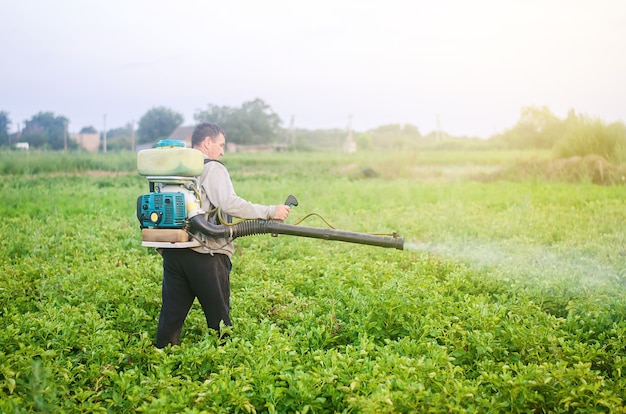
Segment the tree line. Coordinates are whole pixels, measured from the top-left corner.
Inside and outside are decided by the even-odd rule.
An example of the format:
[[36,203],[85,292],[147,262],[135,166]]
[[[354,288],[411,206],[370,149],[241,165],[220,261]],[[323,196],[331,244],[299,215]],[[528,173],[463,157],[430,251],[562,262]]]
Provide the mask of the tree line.
[[[221,106],[209,104],[206,109],[198,110],[194,115],[195,122],[216,122],[229,134],[229,141],[239,144],[260,144],[277,142],[282,134],[282,121],[269,105],[259,98],[244,103],[238,107]],[[23,130],[13,134],[8,134],[11,123],[8,112],[0,110],[0,147],[6,147],[19,141],[28,142],[31,148],[55,150],[68,149],[77,149],[79,144],[70,139],[67,129],[69,118],[62,116],[57,116],[52,112],[39,112],[26,121]],[[184,123],[183,115],[167,107],[159,106],[150,109],[140,118],[136,132],[136,144],[154,143],[160,139],[167,138],[175,129]],[[117,127],[106,131],[107,149],[116,150],[130,150],[135,133],[133,124],[129,123],[122,127]],[[93,126],[83,126],[79,133],[99,133]],[[104,139],[103,133],[100,140]]]
[[[547,107],[527,107],[522,109],[518,122],[512,127],[485,139],[453,136],[443,131],[434,131],[422,136],[418,127],[411,124],[388,124],[363,132],[355,132],[352,136],[359,149],[368,150],[394,149],[399,150],[446,149],[552,149],[557,157],[592,154],[600,155],[611,161],[626,162],[626,126],[621,121],[608,124],[599,119],[571,111],[562,119],[553,114]],[[265,101],[258,98],[236,107],[209,104],[194,114],[195,122],[216,122],[226,131],[230,142],[245,145],[282,143],[295,150],[312,150],[316,149],[339,150],[351,132],[344,129],[310,130],[302,129],[284,129],[282,120]],[[67,132],[68,118],[55,115],[51,112],[40,112],[27,121],[19,135],[9,133],[10,120],[7,112],[0,110],[0,147],[7,147],[19,140],[29,142],[31,147],[54,150],[78,148],[78,144],[69,138]],[[170,135],[175,129],[183,124],[183,116],[170,108],[159,106],[150,109],[140,118],[136,132],[136,144],[153,143]],[[133,148],[135,133],[133,124],[129,123],[123,127],[113,128],[107,131],[107,150],[129,150]],[[98,133],[92,125],[81,128],[81,133]]]

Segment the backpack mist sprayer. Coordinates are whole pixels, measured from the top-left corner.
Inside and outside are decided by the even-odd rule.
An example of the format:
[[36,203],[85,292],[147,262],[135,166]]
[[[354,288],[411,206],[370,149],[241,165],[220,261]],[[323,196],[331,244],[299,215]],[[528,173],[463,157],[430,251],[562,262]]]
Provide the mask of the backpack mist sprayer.
[[[262,234],[270,234],[274,236],[279,234],[355,243],[403,250],[404,239],[393,232],[390,236],[351,232],[329,228],[317,228],[286,224],[279,220],[244,220],[234,224],[217,224],[209,222],[205,217],[206,211],[202,208],[197,177],[201,175],[204,165],[204,156],[200,151],[185,147],[183,141],[171,140],[161,140],[155,148],[139,151],[137,158],[137,166],[139,174],[146,177],[151,192],[139,196],[137,200],[137,215],[142,232],[142,245],[146,247],[169,248],[185,248],[202,246],[199,235],[211,238],[219,238],[234,239],[238,237]],[[298,206],[297,199],[290,195],[284,204]]]

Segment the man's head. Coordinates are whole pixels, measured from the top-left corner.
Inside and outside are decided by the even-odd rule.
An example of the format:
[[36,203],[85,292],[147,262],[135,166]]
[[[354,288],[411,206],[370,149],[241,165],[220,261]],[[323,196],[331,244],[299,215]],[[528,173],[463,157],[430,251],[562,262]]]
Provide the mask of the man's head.
[[226,135],[224,131],[217,125],[213,123],[208,123],[204,122],[196,126],[192,135],[191,142],[193,148],[199,150],[210,158],[212,159],[219,160],[224,154],[224,150]]

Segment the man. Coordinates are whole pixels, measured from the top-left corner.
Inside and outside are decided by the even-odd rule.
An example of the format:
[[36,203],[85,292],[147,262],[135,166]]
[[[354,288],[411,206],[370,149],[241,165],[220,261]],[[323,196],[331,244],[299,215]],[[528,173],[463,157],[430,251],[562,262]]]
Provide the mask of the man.
[[[229,316],[230,306],[230,272],[232,267],[230,259],[234,251],[232,240],[203,237],[203,246],[187,249],[162,249],[163,261],[162,306],[157,329],[157,348],[163,348],[169,344],[178,345],[184,321],[196,297],[201,304],[209,328],[219,331],[221,321],[227,326],[232,324]],[[214,208],[219,208],[222,214],[243,219],[271,219],[286,220],[291,208],[285,205],[275,205],[267,206],[251,203],[236,195],[227,169],[219,160],[224,154],[226,135],[220,127],[211,123],[201,123],[195,129],[192,135],[192,147],[202,152],[206,158],[203,172],[198,181],[203,209],[207,211]],[[208,220],[216,220],[214,212]]]

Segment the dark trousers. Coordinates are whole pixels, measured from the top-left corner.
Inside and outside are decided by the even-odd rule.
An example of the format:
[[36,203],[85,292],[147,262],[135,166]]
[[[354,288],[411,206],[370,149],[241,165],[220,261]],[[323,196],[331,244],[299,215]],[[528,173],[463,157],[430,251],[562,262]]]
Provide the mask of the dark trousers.
[[169,344],[175,345],[179,343],[182,326],[196,296],[204,312],[208,327],[219,331],[220,321],[227,325],[232,325],[229,315],[230,307],[230,278],[231,263],[228,256],[221,254],[201,254],[189,249],[162,249],[163,263],[162,304],[157,331],[157,347],[162,348]]

